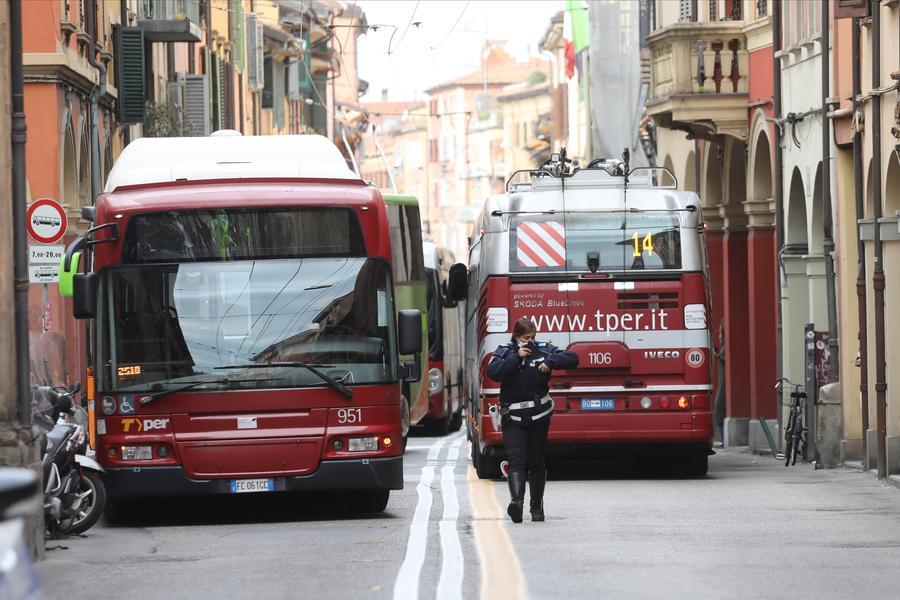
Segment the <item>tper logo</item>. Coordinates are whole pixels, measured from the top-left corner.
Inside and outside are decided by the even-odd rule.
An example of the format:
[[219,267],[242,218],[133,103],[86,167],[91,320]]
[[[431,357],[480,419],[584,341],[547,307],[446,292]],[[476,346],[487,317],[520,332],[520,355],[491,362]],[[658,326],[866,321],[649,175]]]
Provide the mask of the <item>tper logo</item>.
[[169,424],[169,418],[155,419],[149,419],[128,418],[122,419],[123,433],[133,433],[157,430],[163,430],[167,428]]

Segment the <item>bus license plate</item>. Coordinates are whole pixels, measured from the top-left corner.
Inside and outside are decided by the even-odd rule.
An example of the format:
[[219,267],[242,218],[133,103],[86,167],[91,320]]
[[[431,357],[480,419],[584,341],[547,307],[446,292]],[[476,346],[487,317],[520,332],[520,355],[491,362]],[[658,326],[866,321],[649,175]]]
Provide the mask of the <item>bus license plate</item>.
[[582,410],[595,410],[612,411],[615,407],[615,402],[613,398],[584,398],[581,402],[581,406]]
[[258,492],[263,492],[274,491],[274,479],[248,479],[246,480],[232,480],[231,482],[230,489],[231,493]]

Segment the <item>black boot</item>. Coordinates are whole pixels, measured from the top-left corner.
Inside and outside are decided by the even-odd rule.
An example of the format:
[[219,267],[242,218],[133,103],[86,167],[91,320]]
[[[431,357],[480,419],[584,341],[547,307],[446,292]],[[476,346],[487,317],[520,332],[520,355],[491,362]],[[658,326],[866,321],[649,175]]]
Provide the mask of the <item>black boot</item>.
[[539,522],[543,522],[545,518],[543,506],[543,497],[546,481],[546,470],[543,468],[534,470],[529,473],[530,500],[530,509],[532,521]]
[[508,478],[508,483],[510,491],[511,501],[508,507],[507,512],[514,523],[521,523],[522,520],[525,490],[525,471],[510,471]]

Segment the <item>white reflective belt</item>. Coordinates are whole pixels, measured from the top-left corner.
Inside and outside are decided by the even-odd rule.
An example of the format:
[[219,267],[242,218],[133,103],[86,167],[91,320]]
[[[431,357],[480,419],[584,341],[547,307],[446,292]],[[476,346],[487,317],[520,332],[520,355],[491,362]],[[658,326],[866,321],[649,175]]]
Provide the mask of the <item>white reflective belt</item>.
[[533,408],[538,406],[552,402],[549,394],[541,398],[540,402],[536,401],[528,401],[510,404],[508,407],[509,410],[517,410]]
[[[533,422],[538,420],[552,413],[554,408],[551,404],[550,408],[536,415],[532,416],[530,420]],[[522,417],[511,415],[509,415],[509,418],[514,421],[520,422],[524,420]]]

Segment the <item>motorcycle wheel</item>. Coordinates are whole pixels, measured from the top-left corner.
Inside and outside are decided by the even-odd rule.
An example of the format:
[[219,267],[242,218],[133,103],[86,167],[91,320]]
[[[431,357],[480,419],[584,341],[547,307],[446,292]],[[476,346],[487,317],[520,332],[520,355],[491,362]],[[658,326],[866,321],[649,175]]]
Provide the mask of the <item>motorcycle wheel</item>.
[[83,533],[96,524],[105,509],[107,498],[105,487],[98,474],[92,471],[83,471],[78,486],[77,493],[91,492],[84,500],[80,511],[71,521],[67,528],[59,528],[59,533],[63,535],[71,535]]

